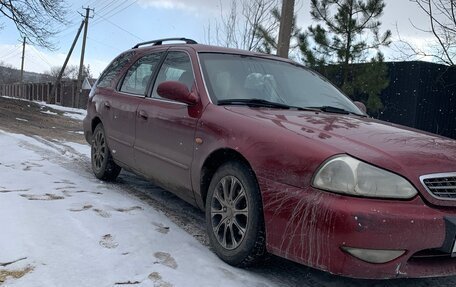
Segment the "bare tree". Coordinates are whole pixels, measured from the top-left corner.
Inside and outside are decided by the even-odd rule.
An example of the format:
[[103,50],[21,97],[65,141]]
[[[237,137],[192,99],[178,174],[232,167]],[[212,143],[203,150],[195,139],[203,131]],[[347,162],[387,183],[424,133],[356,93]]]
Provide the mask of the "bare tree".
[[220,1],[221,13],[221,19],[215,21],[215,36],[213,34],[210,23],[207,29],[207,42],[211,43],[214,39],[217,45],[247,50],[258,50],[262,43],[262,38],[259,32],[259,27],[270,33],[278,29],[278,22],[270,12],[278,6],[278,0],[232,0],[230,4],[230,9],[226,12]]
[[430,57],[435,59],[437,61],[453,67],[456,63],[456,0],[408,0],[418,6],[429,21],[429,26],[426,28],[418,27],[412,22],[415,29],[432,35],[437,40],[426,47],[418,47],[412,43],[399,37],[399,44],[396,45],[403,55],[408,58],[417,57]]
[[20,71],[14,68],[9,64],[3,63],[5,62],[0,61],[0,84],[9,84],[17,82],[20,80]]
[[66,23],[65,18],[67,8],[64,4],[64,0],[0,0],[0,20],[2,16],[14,22],[21,36],[27,38],[28,42],[34,44],[50,49],[54,49],[54,45],[48,40],[58,32],[55,28],[55,24],[62,23]]
[[[75,80],[78,78],[79,66],[77,65],[68,65],[65,70],[63,74],[62,79],[71,80]],[[54,66],[48,71],[44,74],[50,76],[53,80],[57,79],[58,76],[62,68],[61,66]],[[93,77],[90,70],[90,66],[85,66],[84,64],[83,71],[83,79],[87,77],[87,78],[92,79]]]

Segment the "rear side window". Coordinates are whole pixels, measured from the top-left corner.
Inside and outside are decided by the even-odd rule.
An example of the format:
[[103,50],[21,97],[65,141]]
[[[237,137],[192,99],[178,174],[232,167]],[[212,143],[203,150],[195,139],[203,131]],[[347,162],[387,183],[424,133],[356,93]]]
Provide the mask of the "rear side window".
[[161,68],[156,80],[152,95],[152,97],[157,98],[161,98],[157,92],[158,85],[163,82],[168,81],[178,81],[184,84],[191,90],[194,83],[194,76],[191,63],[189,56],[185,52],[181,52],[173,51],[174,52],[169,52]]
[[112,87],[113,85],[113,81],[119,73],[122,68],[129,62],[131,58],[135,53],[133,50],[132,52],[128,52],[120,55],[115,59],[112,62],[104,71],[100,77],[99,81],[98,79],[97,87]]
[[145,95],[148,84],[156,68],[159,63],[163,53],[155,53],[153,54],[147,55],[139,59],[127,72],[121,87],[120,90],[122,92],[139,95]]

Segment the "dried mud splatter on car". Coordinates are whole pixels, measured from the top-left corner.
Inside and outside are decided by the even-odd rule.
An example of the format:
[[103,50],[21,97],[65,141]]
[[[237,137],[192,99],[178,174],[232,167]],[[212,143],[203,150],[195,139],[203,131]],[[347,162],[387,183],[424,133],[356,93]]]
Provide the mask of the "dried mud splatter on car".
[[334,228],[332,213],[330,209],[326,207],[328,203],[323,201],[324,194],[319,192],[308,192],[293,188],[289,188],[278,191],[272,188],[268,188],[268,184],[263,184],[264,192],[263,191],[264,208],[266,211],[266,226],[272,226],[272,220],[279,218],[283,221],[284,226],[280,233],[282,234],[279,249],[284,251],[285,258],[299,258],[308,263],[313,262],[321,268],[331,263],[331,253],[326,248],[331,240],[330,236],[331,232]]

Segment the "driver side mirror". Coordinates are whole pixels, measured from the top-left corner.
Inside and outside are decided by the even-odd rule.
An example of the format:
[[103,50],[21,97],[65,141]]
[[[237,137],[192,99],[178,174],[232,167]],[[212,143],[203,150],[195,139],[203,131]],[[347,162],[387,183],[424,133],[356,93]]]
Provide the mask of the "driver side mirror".
[[183,103],[190,105],[195,105],[198,101],[198,97],[193,93],[189,91],[188,87],[184,84],[180,82],[176,81],[165,81],[158,85],[157,91],[158,95],[164,98],[175,101]]

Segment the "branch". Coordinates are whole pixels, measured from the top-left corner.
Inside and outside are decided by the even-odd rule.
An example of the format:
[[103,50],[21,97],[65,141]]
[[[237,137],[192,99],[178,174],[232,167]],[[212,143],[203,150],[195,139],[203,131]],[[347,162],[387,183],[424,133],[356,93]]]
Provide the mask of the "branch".
[[[431,26],[432,32],[439,42],[442,47],[445,54],[448,60],[451,64],[451,65],[455,65],[454,64],[450,56],[446,47],[440,37],[436,32],[434,25],[434,17],[431,16],[430,18],[431,22]],[[429,14],[432,15],[432,4],[430,0],[429,3]]]

